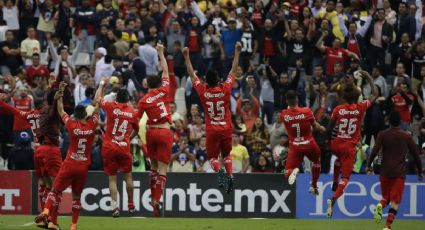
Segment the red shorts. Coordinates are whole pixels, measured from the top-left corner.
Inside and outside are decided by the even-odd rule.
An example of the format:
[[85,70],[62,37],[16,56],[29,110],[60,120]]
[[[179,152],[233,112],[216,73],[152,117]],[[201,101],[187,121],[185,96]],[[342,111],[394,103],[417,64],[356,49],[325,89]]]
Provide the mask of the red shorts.
[[404,188],[405,180],[406,179],[398,177],[394,178],[391,178],[383,176],[380,176],[380,180],[382,195],[383,199],[387,201],[388,203],[393,202],[398,204],[401,202]]
[[173,134],[170,129],[155,129],[149,128],[147,131],[146,135],[147,147],[148,156],[149,156],[151,160],[159,161],[164,163],[167,164],[170,162],[171,158],[171,154],[173,142]]
[[341,141],[337,140],[333,140],[331,143],[331,152],[337,157],[341,164],[341,169],[342,177],[345,178],[349,179],[353,170],[354,164],[355,162],[357,149],[355,144],[348,142]]
[[37,177],[43,177],[45,176],[56,177],[58,173],[62,163],[61,153],[59,147],[55,146],[47,145],[41,145],[36,148],[34,155],[34,162],[35,170]]
[[300,166],[303,161],[305,155],[311,162],[316,162],[320,160],[320,156],[321,152],[319,147],[316,142],[313,140],[308,144],[300,145],[291,145],[289,148],[288,155],[285,167],[285,169],[290,170],[291,170]]
[[121,147],[112,143],[104,142],[102,148],[102,155],[104,171],[106,175],[111,176],[116,175],[118,171],[124,173],[130,173],[132,170],[132,155],[127,147]]
[[64,161],[55,180],[53,184],[53,189],[60,192],[64,191],[67,187],[71,186],[73,194],[77,195],[81,194],[87,179],[88,173],[88,166],[70,163],[71,162]]
[[208,158],[209,159],[214,158],[218,158],[218,157],[221,152],[223,158],[229,155],[231,151],[232,147],[232,130],[229,131],[217,132],[219,131],[207,131],[206,134],[206,147]]

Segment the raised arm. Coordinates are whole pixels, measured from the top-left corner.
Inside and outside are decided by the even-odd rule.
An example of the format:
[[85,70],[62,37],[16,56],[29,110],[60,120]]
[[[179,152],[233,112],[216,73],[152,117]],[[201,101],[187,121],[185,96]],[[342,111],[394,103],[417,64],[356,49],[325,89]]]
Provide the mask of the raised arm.
[[372,91],[371,93],[372,93],[371,97],[368,99],[372,102],[370,103],[374,103],[375,102],[379,95],[378,89],[377,88],[373,81],[373,80],[370,74],[366,71],[362,71],[360,72],[363,78],[367,78],[366,79],[370,86]]
[[186,68],[192,82],[193,84],[198,78],[195,73],[193,69],[192,63],[191,63],[189,54],[189,50],[186,46],[184,49],[183,47],[183,53],[186,66]]
[[241,51],[241,47],[242,47],[240,42],[237,42],[235,48],[235,53],[232,65],[231,72],[230,70],[231,75],[236,76],[238,67],[239,67],[239,60]]
[[104,94],[104,88],[106,83],[104,79],[102,79],[99,84],[99,86],[96,92],[95,97],[93,102],[97,104],[100,102],[101,98],[103,98]]
[[324,30],[326,31],[322,31],[322,34],[318,40],[316,44],[316,46],[321,52],[325,52],[325,46],[323,44],[323,39],[328,35],[328,31]]
[[162,78],[169,78],[168,67],[167,62],[164,55],[164,47],[163,45],[158,43],[156,47],[158,53],[160,65],[162,69]]
[[63,98],[65,88],[67,84],[63,82],[61,82],[59,86],[59,90],[57,91],[55,95],[55,99],[57,99],[57,110],[60,117],[61,117],[67,113],[64,111]]

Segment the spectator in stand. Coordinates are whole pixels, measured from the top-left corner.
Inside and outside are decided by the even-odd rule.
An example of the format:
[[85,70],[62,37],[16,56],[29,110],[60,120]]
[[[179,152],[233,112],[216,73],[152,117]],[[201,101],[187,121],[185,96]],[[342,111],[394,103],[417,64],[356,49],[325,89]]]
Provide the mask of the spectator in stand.
[[168,23],[166,33],[167,49],[167,53],[173,55],[175,50],[174,49],[174,45],[176,41],[180,41],[180,44],[184,44],[185,43],[186,35],[186,31],[182,30],[181,26],[177,20],[172,20],[169,20],[169,25]]
[[[17,109],[25,112],[30,111],[35,109],[34,102],[34,100],[32,96],[28,94],[28,89],[24,87],[18,87],[14,96],[10,99],[10,104]],[[14,116],[13,128],[13,132],[14,140],[15,145],[19,145],[19,141],[21,132],[25,132],[31,135],[32,138],[31,124],[28,121],[17,116]]]
[[285,97],[286,93],[290,90],[297,90],[298,84],[299,84],[300,76],[299,71],[293,71],[292,74],[291,79],[289,76],[287,72],[282,72],[280,75],[279,79],[277,80],[277,84],[275,92],[275,106],[277,111],[287,108],[287,105]]
[[246,126],[247,134],[250,134],[255,122],[259,115],[260,104],[259,103],[257,99],[252,95],[251,95],[247,97],[242,97],[238,99],[237,104],[237,114],[238,116],[242,116],[244,122]]
[[327,8],[323,7],[323,1],[321,0],[316,0],[314,1],[314,5],[311,9],[312,14],[315,18],[318,17],[318,16],[321,11],[325,11],[326,9]]
[[88,86],[87,85],[87,80],[88,76],[86,74],[82,74],[80,75],[79,76],[79,82],[76,83],[74,90],[74,101],[76,105],[80,104],[80,102],[84,101],[86,98],[85,92]]
[[201,138],[206,135],[205,128],[204,120],[202,116],[198,115],[196,115],[193,120],[194,120],[193,124],[189,124],[188,127],[190,133],[189,135],[189,139],[190,143],[194,146],[198,146]]
[[335,63],[339,62],[340,63],[344,63],[346,56],[353,57],[357,59],[358,59],[358,55],[345,49],[341,48],[341,41],[343,41],[336,37],[332,44],[332,47],[328,47],[324,45],[323,46],[322,40],[326,37],[328,32],[324,31],[322,35],[319,39],[316,44],[316,47],[325,54],[327,67],[326,68],[326,74],[329,76],[334,76],[334,67]]
[[[282,172],[282,171],[284,168],[287,157],[289,144],[288,137],[286,133],[284,133],[280,135],[279,139],[279,143],[275,146],[273,147],[272,154],[273,158],[275,162],[275,168],[276,172]],[[260,157],[256,160],[258,161],[260,158]]]
[[[403,64],[404,63],[397,63],[396,68],[396,75],[394,78],[390,88],[392,89],[398,86],[400,82],[401,83],[406,83],[409,90],[411,87],[412,83],[409,75],[406,74],[406,69]],[[390,76],[387,76],[387,80],[391,80]]]
[[377,0],[379,1],[377,2],[381,1],[383,2],[381,6],[380,6],[379,2],[378,4],[378,8],[383,8],[385,12],[385,19],[390,25],[394,26],[397,20],[397,15],[396,11],[394,11],[391,7],[391,5],[390,0]]
[[34,82],[34,81],[33,77],[37,75],[37,76],[41,76],[47,79],[51,78],[50,77],[50,73],[46,66],[40,64],[40,56],[38,53],[34,53],[33,55],[32,53],[32,59],[31,63],[33,63],[26,69],[26,73],[27,77],[26,80],[28,84],[32,87],[35,87],[36,85]]
[[82,37],[83,43],[83,49],[85,48],[90,55],[92,55],[94,51],[94,44],[96,37],[96,26],[97,22],[95,9],[91,5],[90,0],[82,0],[81,6],[77,7],[74,15],[75,27],[75,35]]
[[411,110],[415,97],[410,91],[406,82],[401,82],[397,84],[397,86],[393,89],[392,89],[390,97],[387,100],[391,109],[391,111],[395,111],[400,113],[401,118],[401,122],[402,122],[400,127],[405,130],[410,130],[411,118]]
[[20,30],[19,17],[18,19],[19,13],[18,7],[16,4],[14,0],[6,0],[5,3],[6,4],[2,7],[2,11],[3,15],[2,19],[6,21],[7,26],[9,30],[13,31],[15,37],[19,37],[19,28]]
[[326,10],[318,12],[318,18],[321,19],[326,19],[331,23],[332,27],[332,32],[335,37],[339,39],[340,42],[344,42],[344,36],[341,31],[341,29],[339,25],[339,19],[337,11],[335,9],[335,0],[328,0],[326,4]]
[[195,157],[195,152],[194,148],[190,145],[189,144],[187,135],[181,135],[178,143],[174,143],[174,144],[172,148],[171,167],[171,171],[174,172],[193,172]]
[[102,3],[102,9],[96,12],[96,16],[98,19],[102,19],[106,18],[106,19],[111,25],[115,23],[119,16],[119,11],[113,8],[112,0],[103,0]]
[[37,106],[43,104],[45,95],[48,89],[48,79],[42,76],[37,76],[38,75],[34,76],[35,83],[36,82],[37,82],[37,86],[35,88],[31,89],[35,107],[39,107]]
[[[386,97],[389,95],[389,88],[386,79],[382,76],[379,65],[374,67],[372,67],[372,71],[371,74],[373,78],[374,82],[375,85],[379,88],[381,96]],[[371,94],[371,89],[369,84],[367,84],[363,86],[362,92],[365,98],[369,98]]]
[[6,39],[6,40],[0,43],[0,59],[3,60],[2,64],[0,67],[0,73],[3,75],[7,75],[9,74],[16,75],[16,69],[22,65],[22,59],[20,53],[19,45],[16,41],[14,37],[14,35],[12,31],[8,30],[5,35]]
[[396,64],[400,62],[404,64],[405,67],[407,67],[406,70],[407,74],[412,72],[411,60],[411,56],[409,52],[413,51],[412,50],[412,44],[409,39],[409,37],[407,33],[405,33],[401,36],[401,40],[399,44],[394,43],[394,48],[391,53],[392,53],[391,61],[391,66],[396,66]]
[[279,73],[282,69],[282,59],[279,59],[279,57],[284,56],[285,53],[282,47],[277,45],[280,38],[277,33],[277,29],[276,26],[273,26],[273,22],[269,19],[266,19],[263,27],[257,28],[255,29],[259,32],[258,39],[259,37],[258,46],[258,50],[260,54],[261,59],[266,58],[270,58],[270,63],[274,69]]
[[396,35],[396,43],[399,43],[401,39],[401,35],[405,33],[409,34],[409,38],[412,42],[413,41],[415,40],[416,28],[416,21],[414,17],[414,15],[409,14],[408,9],[409,5],[405,2],[401,2],[399,3],[398,12],[398,16],[395,24],[394,27]]
[[260,80],[261,90],[260,97],[262,101],[262,119],[267,118],[267,123],[268,125],[272,125],[274,121],[274,114],[275,110],[274,97],[275,94],[274,89],[276,86],[276,82],[271,73],[272,69],[271,68],[268,64],[268,59],[265,63],[265,65],[261,68],[260,69]]
[[224,61],[224,72],[227,73],[230,68],[233,58],[234,52],[234,48],[236,44],[236,42],[240,41],[242,36],[242,32],[241,30],[236,28],[236,19],[234,18],[229,18],[228,23],[228,29],[223,31],[221,37],[220,49],[221,51],[221,60]]
[[115,55],[122,57],[126,55],[130,48],[129,43],[123,40],[122,37],[123,33],[122,31],[114,30],[115,43],[113,45],[115,48]]
[[240,65],[241,65],[243,72],[247,72],[252,60],[253,60],[258,48],[258,41],[256,31],[254,30],[250,20],[248,18],[243,18],[241,42],[242,42],[241,57]]
[[251,132],[248,134],[246,143],[248,148],[255,153],[259,155],[260,154],[262,150],[266,148],[267,144],[269,144],[269,132],[261,118],[256,118],[254,125]]
[[174,102],[170,102],[170,110],[172,118],[173,123],[177,121],[178,120],[184,120],[183,114],[182,116],[177,110],[177,104]]
[[205,168],[206,170],[208,163],[206,166],[205,164],[207,161],[206,142],[206,137],[204,136],[200,139],[200,143],[199,146],[196,150],[196,154],[195,156],[196,158],[195,163],[196,171],[199,172],[205,172]]
[[138,50],[140,59],[143,61],[146,66],[146,75],[157,75],[160,67],[159,64],[158,58],[158,54],[155,48],[154,47],[156,43],[156,39],[152,37],[148,37],[145,39],[147,44],[139,46]]
[[71,0],[62,0],[64,1],[60,1],[58,9],[58,15],[56,27],[56,32],[55,34],[60,37],[60,40],[63,41],[63,44],[69,47],[70,46],[70,42],[72,38],[72,25],[73,23],[71,7],[72,3]]
[[216,28],[212,25],[208,25],[207,29],[204,31],[203,38],[203,48],[202,53],[204,64],[204,72],[208,71],[210,69],[221,69],[221,63],[219,62],[220,54],[220,36],[215,29]]
[[111,58],[107,55],[107,51],[105,48],[101,47],[97,49],[95,55],[95,60],[97,60],[95,63],[95,71],[94,78],[96,82],[96,85],[99,85],[100,82],[102,77],[110,77],[113,71],[113,67],[110,62],[111,62]]
[[28,37],[26,39],[22,41],[21,46],[21,56],[24,60],[24,66],[28,66],[32,65],[32,60],[31,60],[34,53],[40,53],[41,50],[39,41],[36,38],[36,31],[34,27],[30,26],[27,29],[27,35]]
[[367,57],[368,59],[368,66],[377,66],[375,65],[384,66],[385,64],[385,51],[387,47],[391,42],[393,37],[393,27],[386,21],[385,16],[385,9],[378,9],[375,14],[367,33],[368,41],[369,46],[367,47],[369,52]]
[[421,69],[425,66],[425,41],[421,40],[421,41],[414,42],[410,51],[410,55],[409,56],[409,51],[407,51],[407,57],[411,56],[410,62],[406,63],[407,65],[411,63],[412,67],[412,71],[413,72],[408,72],[409,74],[411,73],[412,81],[412,91],[416,90],[418,85],[422,83],[422,79],[423,77],[421,73]]
[[234,133],[232,136],[232,149],[230,153],[231,157],[232,157],[233,173],[244,173],[248,172],[249,168],[249,155],[248,151],[246,147],[240,144],[240,138],[238,134]]
[[252,172],[255,173],[273,173],[274,171],[272,163],[269,160],[266,156],[262,155],[260,155],[255,162],[254,167],[253,165]]
[[57,10],[53,2],[53,0],[45,0],[45,1],[40,4],[39,4],[38,8],[40,13],[38,20],[37,31],[38,29],[38,38],[41,46],[41,50],[44,51],[47,46],[47,40],[46,36],[52,37],[51,36],[54,32],[55,34],[55,20],[54,18]]

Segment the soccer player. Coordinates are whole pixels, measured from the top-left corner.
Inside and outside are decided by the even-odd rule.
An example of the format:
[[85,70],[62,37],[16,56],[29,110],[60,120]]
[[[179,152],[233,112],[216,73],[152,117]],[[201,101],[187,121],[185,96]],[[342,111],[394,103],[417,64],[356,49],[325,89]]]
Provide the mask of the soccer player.
[[151,196],[151,204],[153,208],[154,216],[159,217],[161,214],[161,208],[160,199],[163,193],[166,181],[166,176],[167,168],[171,158],[171,152],[173,141],[173,135],[170,129],[170,124],[172,124],[169,95],[170,93],[170,80],[168,70],[167,62],[164,55],[164,49],[163,45],[159,44],[157,46],[157,51],[159,55],[161,68],[162,68],[162,78],[158,76],[151,76],[147,77],[147,82],[149,90],[147,94],[139,101],[138,108],[138,118],[142,117],[144,112],[146,112],[148,117],[146,139],[147,151],[151,160],[150,184]]
[[[63,93],[59,92],[61,96],[57,103],[57,107],[58,113],[69,133],[70,143],[66,158],[62,164],[55,180],[51,191],[48,196],[45,206],[41,214],[36,218],[36,222],[46,221],[50,214],[53,214],[49,211],[55,206],[59,206],[61,200],[57,197],[69,186],[71,186],[73,199],[72,204],[72,222],[69,230],[77,230],[77,223],[81,206],[80,197],[88,175],[88,171],[91,161],[91,149],[95,135],[96,128],[99,120],[98,112],[98,106],[96,106],[95,111],[92,116],[86,118],[87,115],[85,106],[79,105],[75,107],[74,112],[73,119],[65,112],[62,99]],[[49,229],[59,229],[57,222],[55,222],[56,228],[51,228],[50,223],[49,224]]]
[[391,206],[388,213],[385,230],[391,229],[391,226],[396,216],[399,205],[401,201],[404,188],[406,169],[405,161],[407,151],[412,156],[415,161],[418,172],[418,180],[423,181],[422,166],[417,147],[410,134],[404,131],[400,128],[401,120],[401,116],[399,112],[392,112],[389,117],[390,128],[379,133],[374,147],[373,147],[371,155],[368,161],[366,170],[370,173],[372,172],[371,165],[378,153],[381,151],[382,155],[382,160],[380,168],[380,181],[382,194],[382,198],[376,207],[374,217],[377,222],[381,222],[383,208],[390,204]]
[[[61,123],[60,118],[57,112],[57,101],[64,92],[66,84],[62,81],[59,85],[59,89],[53,88],[55,81],[52,81],[46,97],[47,101],[40,110],[39,121],[39,128],[36,133],[37,138],[40,144],[35,150],[34,155],[34,159],[36,167],[39,167],[41,177],[45,185],[46,200],[47,198],[47,194],[51,191],[52,185],[58,173],[62,163],[61,153],[59,147],[60,123]],[[47,223],[44,218],[43,221],[36,221],[38,227],[46,226],[50,229],[55,229],[59,228],[57,225],[58,203],[60,203],[61,197],[60,192],[57,197],[57,203],[54,203],[50,210],[49,223]]]
[[130,137],[138,133],[138,127],[137,112],[128,104],[130,99],[127,89],[121,89],[117,92],[116,101],[108,102],[102,99],[104,93],[105,81],[102,80],[96,93],[95,100],[105,112],[107,118],[106,131],[103,139],[102,152],[104,171],[109,179],[109,188],[111,196],[112,216],[115,218],[119,217],[120,213],[119,205],[117,203],[117,172],[119,171],[124,174],[124,179],[126,183],[126,187],[128,198],[128,209],[130,213],[135,213],[135,207],[133,201],[132,159],[132,155],[130,149]]
[[227,173],[227,182],[225,190],[228,194],[233,191],[233,184],[234,180],[232,172],[232,160],[229,154],[232,148],[232,133],[233,129],[232,124],[230,106],[230,94],[235,78],[237,71],[241,49],[241,43],[237,41],[235,48],[235,54],[231,70],[225,82],[221,83],[217,72],[213,70],[209,70],[206,75],[206,84],[201,83],[201,82],[194,72],[189,55],[189,50],[186,46],[183,50],[187,71],[190,76],[193,86],[199,96],[205,112],[206,128],[206,148],[209,160],[212,167],[215,172],[218,172],[218,181],[219,187],[224,187],[225,182],[224,171],[221,167],[218,157],[221,152],[225,169]]
[[378,92],[376,87],[370,74],[365,71],[361,71],[362,78],[366,78],[372,89],[372,95],[369,99],[359,102],[357,102],[361,93],[355,86],[347,85],[344,89],[343,98],[345,102],[334,109],[329,124],[327,131],[328,133],[328,139],[330,140],[332,136],[332,131],[336,124],[338,127],[336,137],[331,142],[331,151],[337,158],[340,164],[334,164],[338,168],[333,171],[337,173],[342,172],[341,181],[338,183],[339,178],[339,174],[334,177],[334,185],[338,184],[335,191],[332,198],[327,200],[328,207],[327,210],[327,214],[328,218],[331,218],[333,214],[333,206],[337,199],[342,195],[351,175],[356,155],[356,146],[359,140],[363,116],[366,111],[376,99],[378,96]]
[[286,101],[288,105],[288,109],[282,111],[280,115],[280,119],[283,123],[288,133],[289,143],[289,149],[288,156],[285,167],[285,175],[288,179],[289,184],[292,185],[295,181],[299,171],[299,167],[306,155],[309,160],[313,162],[312,169],[312,181],[310,189],[309,189],[312,194],[317,195],[319,194],[317,186],[317,182],[320,174],[320,157],[321,151],[313,137],[312,132],[312,127],[324,133],[326,129],[318,123],[317,123],[311,110],[307,107],[303,108],[298,107],[298,100],[296,92],[291,90],[286,93]]

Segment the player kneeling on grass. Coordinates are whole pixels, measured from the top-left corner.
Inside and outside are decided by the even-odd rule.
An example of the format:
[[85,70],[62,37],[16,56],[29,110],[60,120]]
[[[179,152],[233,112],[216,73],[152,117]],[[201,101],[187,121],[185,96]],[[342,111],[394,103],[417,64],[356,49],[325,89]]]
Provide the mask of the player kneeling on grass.
[[283,122],[288,133],[289,143],[289,147],[288,156],[285,167],[285,176],[288,177],[288,181],[290,185],[294,184],[297,175],[299,171],[299,167],[303,161],[305,155],[309,160],[313,162],[312,169],[312,181],[310,189],[310,192],[315,195],[320,195],[317,186],[317,182],[320,175],[320,157],[321,151],[313,137],[312,131],[312,127],[324,133],[327,130],[316,121],[310,108],[302,108],[298,107],[298,99],[295,91],[291,90],[286,93],[286,101],[288,105],[288,109],[282,111],[280,115],[280,119]]
[[117,173],[118,171],[124,174],[124,179],[126,183],[126,188],[128,199],[128,209],[130,213],[136,212],[133,200],[132,159],[132,154],[130,150],[130,140],[138,133],[138,126],[137,113],[128,103],[130,99],[127,89],[121,89],[117,92],[116,101],[108,102],[102,98],[104,93],[105,80],[102,80],[96,93],[95,101],[99,102],[99,106],[105,111],[107,120],[105,135],[104,134],[102,149],[102,156],[105,174],[108,175],[109,187],[111,198],[112,216],[115,218],[119,217],[120,211],[117,201],[117,196],[118,192],[117,185]]
[[[70,143],[66,158],[62,164],[55,180],[51,191],[48,195],[43,211],[36,219],[37,223],[44,221],[51,215],[51,208],[54,206],[59,206],[59,201],[58,196],[69,186],[71,186],[73,195],[72,210],[72,221],[70,229],[75,230],[77,229],[77,223],[81,206],[80,197],[88,175],[88,171],[91,161],[91,149],[95,135],[95,133],[99,118],[97,113],[98,107],[96,105],[95,113],[91,116],[86,118],[87,115],[85,106],[78,105],[74,110],[74,118],[70,118],[68,114],[64,110],[62,98],[61,96],[57,103],[57,111],[69,133]],[[58,224],[53,222],[54,226],[49,225],[48,229],[59,229]],[[59,90],[58,93],[63,94]]]
[[147,144],[147,152],[151,160],[150,184],[151,196],[151,204],[153,208],[154,216],[159,217],[161,213],[162,206],[160,200],[165,186],[167,169],[171,158],[171,152],[173,141],[173,135],[170,129],[170,125],[172,121],[170,109],[170,95],[169,90],[170,86],[170,82],[167,63],[164,54],[164,46],[158,43],[157,48],[162,69],[162,79],[158,76],[148,76],[147,81],[149,92],[139,101],[138,108],[138,116],[140,119],[145,111],[148,117],[146,138]]
[[205,112],[206,128],[206,148],[208,157],[213,170],[218,173],[218,181],[219,187],[224,187],[225,180],[224,177],[224,170],[222,169],[218,160],[220,153],[223,158],[223,163],[227,173],[227,184],[225,189],[227,193],[232,192],[234,180],[232,170],[232,159],[230,155],[230,152],[232,148],[232,135],[233,131],[230,107],[230,95],[235,79],[237,72],[241,50],[241,43],[237,42],[235,48],[235,52],[231,70],[225,82],[220,82],[220,78],[215,70],[208,70],[206,77],[206,84],[201,83],[200,79],[196,75],[194,71],[190,59],[189,50],[186,46],[183,50],[183,53],[187,70],[192,82],[192,84],[199,96]]
[[379,133],[375,145],[372,150],[372,152],[367,164],[367,172],[372,173],[373,171],[371,165],[378,153],[382,152],[382,160],[380,168],[380,181],[382,194],[382,198],[376,208],[374,218],[378,223],[381,221],[383,208],[390,204],[391,204],[388,214],[385,230],[391,229],[391,226],[396,216],[399,205],[401,201],[404,188],[406,171],[406,166],[405,161],[407,152],[412,156],[415,161],[418,171],[418,180],[423,181],[422,166],[417,147],[411,135],[400,128],[401,120],[400,113],[396,112],[392,112],[389,116],[389,122],[391,127]]
[[[363,117],[367,109],[374,103],[378,96],[378,92],[376,87],[370,74],[365,71],[361,71],[361,76],[367,80],[372,89],[372,95],[369,99],[359,102],[358,101],[361,92],[355,86],[347,85],[344,89],[343,98],[345,103],[334,108],[327,131],[328,133],[328,139],[331,140],[333,130],[336,125],[338,126],[336,137],[331,142],[331,152],[337,157],[337,161],[341,164],[335,164],[336,169],[334,169],[335,175],[334,176],[335,180],[332,189],[334,192],[333,197],[327,200],[327,214],[328,218],[331,218],[333,214],[333,207],[338,198],[342,196],[344,190],[348,183],[353,170],[357,149],[356,145],[359,141]],[[341,172],[341,180],[338,184],[339,174]]]

